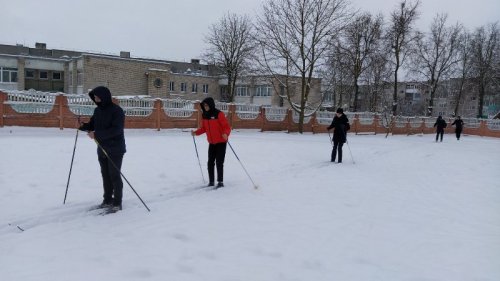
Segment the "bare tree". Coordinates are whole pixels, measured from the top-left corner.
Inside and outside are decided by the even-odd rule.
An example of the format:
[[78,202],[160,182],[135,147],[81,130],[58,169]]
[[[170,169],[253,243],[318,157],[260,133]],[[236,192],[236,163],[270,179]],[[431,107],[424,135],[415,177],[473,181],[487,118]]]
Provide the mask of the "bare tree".
[[227,78],[227,95],[225,99],[231,102],[234,100],[236,82],[247,66],[248,61],[253,55],[254,50],[253,31],[251,22],[247,16],[241,16],[228,13],[222,17],[218,23],[212,24],[209,28],[209,33],[205,36],[205,41],[209,46],[207,53],[205,55],[207,61],[218,67]]
[[418,8],[420,5],[420,1],[412,2],[405,0],[403,0],[399,5],[397,9],[391,13],[389,27],[386,35],[386,39],[391,53],[393,68],[394,82],[393,95],[392,114],[396,115],[398,107],[397,85],[398,81],[398,73],[401,67],[412,50],[411,43],[415,41],[416,37],[413,31],[413,26],[419,15]]
[[[347,13],[347,0],[268,0],[263,6],[263,15],[258,18],[257,29],[258,42],[262,48],[261,61],[267,72],[271,74],[280,84],[284,91],[283,97],[288,101],[292,109],[299,114],[299,133],[303,132],[304,117],[315,112],[321,104],[320,98],[317,106],[313,106],[310,100],[311,86],[319,67],[326,59],[325,54],[329,47],[331,39],[336,35],[343,26]],[[296,77],[300,78],[299,99],[298,103],[292,102],[293,88],[291,82]],[[307,114],[305,109],[310,110]]]
[[340,44],[342,55],[347,57],[349,61],[348,68],[352,73],[354,93],[353,107],[353,111],[358,111],[359,81],[360,77],[370,66],[370,56],[374,55],[374,52],[378,50],[378,44],[380,44],[383,20],[382,14],[375,17],[368,13],[364,13],[356,16],[347,26],[343,31]]
[[379,112],[383,111],[383,104],[387,104],[386,96],[384,93],[391,76],[391,71],[389,68],[388,57],[388,53],[382,49],[379,49],[370,56],[370,60],[369,67],[362,76],[363,82],[367,87],[368,97],[368,103],[367,107],[369,111],[375,112]]
[[459,41],[458,56],[458,63],[455,71],[458,75],[458,83],[455,98],[455,102],[454,115],[459,115],[460,109],[459,107],[467,84],[470,79],[471,71],[471,50],[471,34],[467,30],[463,29],[461,33]]
[[498,64],[495,60],[499,58],[497,53],[499,41],[499,32],[498,23],[490,24],[486,27],[480,27],[474,32],[472,40],[472,70],[478,87],[479,95],[478,117],[483,117],[483,109],[485,96],[488,89],[493,84],[495,79],[499,79],[495,75]]
[[410,69],[414,72],[418,73],[423,76],[429,85],[430,95],[427,114],[431,117],[433,112],[435,95],[442,78],[449,77],[453,70],[453,66],[458,62],[459,41],[461,28],[459,24],[452,26],[446,26],[447,14],[437,14],[431,25],[430,32],[427,36],[419,36],[417,43],[417,51],[414,57],[414,62]]
[[339,45],[338,41],[337,44],[329,50],[328,59],[326,63],[325,72],[322,77],[327,80],[327,89],[333,93],[333,108],[339,107],[350,108],[351,97],[350,96],[353,82],[352,73],[349,68],[350,62],[343,54],[343,50]]

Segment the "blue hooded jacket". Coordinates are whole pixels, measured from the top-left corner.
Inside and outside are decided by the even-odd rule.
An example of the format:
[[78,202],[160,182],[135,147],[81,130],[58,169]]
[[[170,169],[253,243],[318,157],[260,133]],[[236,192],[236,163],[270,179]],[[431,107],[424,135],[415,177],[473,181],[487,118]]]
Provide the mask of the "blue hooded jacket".
[[[79,129],[85,131],[94,131],[95,138],[108,154],[113,155],[122,155],[126,152],[126,148],[124,134],[124,128],[125,116],[124,112],[120,106],[113,103],[111,93],[107,87],[99,86],[92,90],[89,94],[90,98],[96,103],[97,106],[94,111],[93,115],[88,123],[81,125]],[[105,157],[104,153],[98,148],[98,153],[99,157]],[[99,102],[95,101],[96,95],[101,101]]]

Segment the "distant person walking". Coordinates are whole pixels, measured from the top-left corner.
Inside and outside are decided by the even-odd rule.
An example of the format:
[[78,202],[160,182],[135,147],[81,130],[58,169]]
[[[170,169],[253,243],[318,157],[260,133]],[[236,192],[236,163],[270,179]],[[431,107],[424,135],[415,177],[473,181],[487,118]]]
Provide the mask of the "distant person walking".
[[440,142],[444,141],[443,140],[444,130],[447,126],[447,124],[445,120],[443,119],[441,115],[437,117],[437,119],[434,125],[434,126],[436,129],[436,143],[440,137]]
[[223,112],[215,108],[215,101],[210,96],[201,102],[202,116],[202,126],[196,130],[191,131],[192,136],[197,136],[206,133],[208,144],[209,142],[208,155],[208,160],[207,167],[208,165],[209,182],[208,186],[214,186],[215,173],[214,168],[216,164],[217,170],[217,188],[223,187],[223,169],[227,144],[231,129],[227,120]]
[[[331,154],[331,162],[335,162],[336,158],[338,159],[338,163],[342,163],[342,147],[346,140],[346,136],[347,132],[350,128],[349,122],[347,116],[343,112],[343,108],[338,108],[330,126],[326,129],[329,130],[334,129],[333,134],[333,148]],[[338,153],[338,158],[336,157]]]
[[[103,201],[98,208],[110,208],[111,211],[115,212],[122,209],[122,196],[123,184],[120,171],[124,154],[126,150],[124,131],[125,114],[121,107],[113,103],[111,93],[109,89],[103,86],[98,86],[88,94],[97,106],[89,122],[80,124],[79,130],[86,131],[91,139],[95,139],[102,148],[97,147],[98,160],[100,165],[104,192],[103,197]],[[106,151],[107,155],[102,151],[103,148]]]
[[463,128],[464,123],[460,116],[457,116],[453,123],[451,124],[452,126],[455,125],[455,132],[457,140],[460,140],[460,138]]

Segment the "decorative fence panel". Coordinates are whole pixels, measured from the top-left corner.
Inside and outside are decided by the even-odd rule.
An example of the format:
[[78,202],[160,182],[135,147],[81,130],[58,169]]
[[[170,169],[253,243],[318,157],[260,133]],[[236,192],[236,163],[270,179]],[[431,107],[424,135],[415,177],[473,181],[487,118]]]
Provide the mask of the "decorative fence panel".
[[[293,114],[292,115],[292,119],[295,124],[298,124],[299,122],[299,113],[294,110],[292,110]],[[311,118],[311,112],[306,112],[308,111],[304,112],[304,124],[308,124],[310,122]]]
[[6,104],[10,105],[13,110],[19,113],[26,113],[45,114],[50,112],[54,107],[57,94],[30,90],[26,92],[20,91],[8,91],[7,94],[8,97],[5,103]]
[[126,116],[135,117],[147,117],[151,115],[153,111],[154,105],[154,99],[144,98],[135,97],[133,98],[117,98],[120,105],[124,111]]
[[362,125],[372,125],[374,121],[375,115],[374,113],[366,112],[361,112],[363,113],[358,113],[357,116],[358,122]]
[[281,122],[285,121],[286,118],[288,113],[288,109],[287,108],[269,107],[265,107],[265,118],[267,121],[274,122]]
[[240,119],[245,120],[252,120],[257,119],[260,113],[260,106],[256,105],[236,104],[235,107],[236,114]]
[[317,111],[316,114],[316,119],[318,124],[323,125],[329,126],[331,123],[335,115],[335,113],[334,112],[326,111]]
[[70,111],[74,114],[78,116],[91,116],[93,113],[96,106],[94,102],[92,100],[88,95],[65,95],[66,98],[68,102],[68,106]]
[[194,103],[191,101],[176,99],[163,99],[162,102],[164,111],[167,116],[175,118],[185,118],[190,117],[194,114],[193,113],[197,111],[194,106]]

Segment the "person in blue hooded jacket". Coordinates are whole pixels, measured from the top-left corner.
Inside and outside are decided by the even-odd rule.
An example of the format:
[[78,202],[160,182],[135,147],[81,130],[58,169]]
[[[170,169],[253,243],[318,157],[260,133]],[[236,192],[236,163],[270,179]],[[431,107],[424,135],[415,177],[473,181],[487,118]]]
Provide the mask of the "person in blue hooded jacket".
[[[95,139],[102,148],[97,147],[97,153],[102,175],[104,192],[103,197],[103,202],[98,206],[101,208],[109,208],[113,211],[117,211],[122,209],[122,196],[123,184],[120,171],[124,154],[126,150],[124,131],[125,114],[120,106],[113,103],[111,92],[107,87],[100,86],[93,89],[89,94],[90,97],[97,106],[88,123],[80,123],[79,130],[86,131],[91,139]],[[111,160],[115,166],[110,162]],[[105,154],[102,150],[105,150]]]
[[349,121],[347,117],[343,112],[343,108],[338,108],[330,126],[326,129],[329,130],[334,129],[333,134],[333,148],[331,154],[331,162],[335,162],[336,158],[338,159],[338,163],[342,163],[342,147],[346,141],[347,132],[350,128]]

